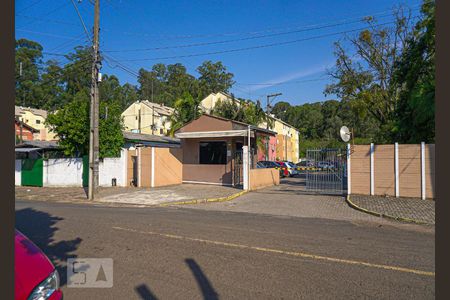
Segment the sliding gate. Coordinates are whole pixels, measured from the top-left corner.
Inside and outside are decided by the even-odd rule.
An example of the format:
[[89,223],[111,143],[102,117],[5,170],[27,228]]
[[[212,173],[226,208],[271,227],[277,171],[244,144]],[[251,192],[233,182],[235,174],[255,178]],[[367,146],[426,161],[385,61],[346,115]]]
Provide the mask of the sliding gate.
[[307,159],[309,167],[306,170],[306,191],[324,194],[331,194],[342,195],[346,193],[347,185],[347,165],[346,167],[347,159],[347,154],[346,149],[332,149],[327,148],[323,149],[317,149],[307,150]]

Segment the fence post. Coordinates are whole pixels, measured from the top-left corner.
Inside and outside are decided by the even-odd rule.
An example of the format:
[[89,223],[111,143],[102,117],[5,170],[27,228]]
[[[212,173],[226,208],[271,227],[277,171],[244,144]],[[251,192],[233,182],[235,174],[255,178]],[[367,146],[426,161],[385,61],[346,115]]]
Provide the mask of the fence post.
[[370,193],[373,197],[374,193],[374,156],[374,145],[372,142],[370,145]]
[[421,142],[421,195],[423,200],[427,199],[426,198],[426,186],[425,167],[425,142]]
[[142,160],[141,151],[141,147],[136,147],[137,156],[138,162],[138,181],[137,186],[140,187],[141,187],[142,167]]
[[395,197],[399,197],[400,196],[399,189],[399,161],[398,148],[398,144],[396,141],[395,146],[395,183]]
[[351,147],[349,142],[347,145],[347,194],[350,195],[351,193],[351,158],[350,160],[351,152]]
[[249,168],[249,162],[248,164],[249,158],[248,151],[249,147],[247,146],[243,146],[242,160],[243,172],[243,189],[245,190],[249,190],[249,179],[250,175]]
[[152,147],[151,150],[151,187],[153,188],[155,185],[155,147]]

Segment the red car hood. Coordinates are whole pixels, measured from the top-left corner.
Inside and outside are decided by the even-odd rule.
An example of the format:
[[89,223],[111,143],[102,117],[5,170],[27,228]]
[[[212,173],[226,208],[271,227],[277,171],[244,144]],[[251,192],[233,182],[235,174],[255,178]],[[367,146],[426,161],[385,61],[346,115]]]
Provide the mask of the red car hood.
[[15,238],[15,300],[26,300],[34,288],[41,282],[49,276],[54,269],[54,266],[41,250],[32,242],[26,237],[18,231],[16,229]]

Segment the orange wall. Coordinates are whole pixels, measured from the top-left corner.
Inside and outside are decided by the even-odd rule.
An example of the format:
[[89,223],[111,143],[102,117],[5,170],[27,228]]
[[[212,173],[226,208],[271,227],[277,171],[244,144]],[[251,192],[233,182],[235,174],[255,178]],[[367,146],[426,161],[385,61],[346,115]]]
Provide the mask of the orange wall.
[[271,168],[262,168],[260,169],[251,169],[250,172],[250,190],[255,190],[260,188],[267,187],[275,185],[279,185],[280,182],[279,171],[275,169]]
[[155,173],[154,187],[171,185],[178,184],[182,184],[182,149],[159,148],[155,148],[155,166],[154,175]]

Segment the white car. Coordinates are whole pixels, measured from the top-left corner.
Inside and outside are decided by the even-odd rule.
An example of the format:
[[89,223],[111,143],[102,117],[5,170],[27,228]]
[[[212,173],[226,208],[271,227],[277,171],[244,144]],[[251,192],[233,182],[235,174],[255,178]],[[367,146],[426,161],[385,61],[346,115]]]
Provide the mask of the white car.
[[290,177],[292,177],[296,175],[300,175],[300,171],[296,168],[298,168],[294,163],[290,162],[284,162],[287,167],[289,174]]

